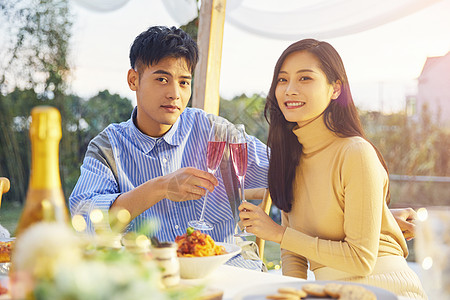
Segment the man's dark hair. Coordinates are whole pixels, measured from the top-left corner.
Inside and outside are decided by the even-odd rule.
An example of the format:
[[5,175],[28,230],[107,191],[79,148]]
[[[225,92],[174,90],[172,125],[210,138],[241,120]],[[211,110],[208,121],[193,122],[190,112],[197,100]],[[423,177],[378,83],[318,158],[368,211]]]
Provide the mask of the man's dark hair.
[[153,26],[136,37],[130,49],[130,63],[132,68],[136,70],[137,68],[139,73],[144,71],[140,68],[155,64],[166,57],[185,58],[189,69],[192,74],[198,61],[198,47],[196,42],[184,31],[175,27]]

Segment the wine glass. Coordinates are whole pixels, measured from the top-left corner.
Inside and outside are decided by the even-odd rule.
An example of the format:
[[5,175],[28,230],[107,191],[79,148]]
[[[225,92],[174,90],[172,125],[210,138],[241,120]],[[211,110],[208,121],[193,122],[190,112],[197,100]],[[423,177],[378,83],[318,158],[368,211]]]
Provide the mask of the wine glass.
[[[229,139],[229,144],[231,155],[231,157],[235,172],[239,180],[240,186],[240,194],[241,202],[246,202],[244,192],[244,181],[247,169],[248,161],[248,154],[246,137],[245,132],[245,128],[243,124],[237,124],[234,131],[230,134]],[[235,236],[253,236],[254,234],[247,232],[245,227],[244,230],[240,233],[235,234]]]
[[[227,124],[225,123],[212,122],[212,126],[209,133],[207,148],[207,168],[208,172],[214,175],[221,161],[227,141]],[[204,216],[208,193],[207,189],[205,194],[201,214],[199,220],[192,220],[188,222],[188,225],[198,230],[212,230],[213,226],[208,222],[204,220]]]

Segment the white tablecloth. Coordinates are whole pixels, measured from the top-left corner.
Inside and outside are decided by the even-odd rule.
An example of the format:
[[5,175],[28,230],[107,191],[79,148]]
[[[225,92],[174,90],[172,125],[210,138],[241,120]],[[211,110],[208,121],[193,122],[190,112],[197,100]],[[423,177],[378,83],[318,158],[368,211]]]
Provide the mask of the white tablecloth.
[[[181,279],[182,284],[192,285],[203,284],[207,287],[222,290],[223,292],[223,300],[236,300],[240,298],[239,296],[253,287],[272,284],[287,283],[300,282],[305,280],[297,278],[279,275],[279,274],[259,272],[236,267],[226,265],[222,265],[210,275],[202,279]],[[408,298],[402,297],[398,297],[398,300],[409,300]]]
[[210,275],[202,279],[182,279],[180,283],[191,285],[203,284],[208,287],[222,290],[224,292],[223,296],[223,300],[231,300],[238,296],[241,291],[245,291],[249,286],[278,283],[291,282],[298,282],[303,280],[301,279],[264,272],[260,272],[236,267],[226,265],[222,265]]

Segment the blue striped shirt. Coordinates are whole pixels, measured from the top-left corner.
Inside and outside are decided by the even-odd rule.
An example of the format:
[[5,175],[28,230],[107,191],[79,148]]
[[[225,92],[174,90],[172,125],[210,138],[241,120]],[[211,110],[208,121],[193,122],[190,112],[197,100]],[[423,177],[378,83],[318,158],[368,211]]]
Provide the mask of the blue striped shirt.
[[[200,109],[186,108],[168,132],[160,138],[154,138],[144,134],[133,123],[136,108],[128,121],[117,124],[111,124],[90,142],[81,169],[81,175],[69,199],[69,206],[72,215],[81,214],[88,224],[87,231],[92,233],[94,230],[88,216],[93,209],[101,209],[107,217],[110,206],[120,194],[131,190],[151,179],[169,174],[183,167],[195,167],[206,171],[206,149],[209,130],[211,126],[211,118],[222,118],[208,115]],[[190,220],[199,220],[204,198],[200,199],[180,202],[163,199],[131,221],[127,229],[129,231],[137,231],[150,220],[156,221],[159,225],[155,234],[160,241],[174,241],[176,236],[184,234]],[[234,243],[234,233],[236,225],[236,208],[229,200],[220,168],[215,174],[220,183],[208,196],[204,219],[213,225],[214,229],[207,232],[216,241]],[[245,188],[267,188],[267,178],[268,162],[266,146],[254,137],[248,136],[248,169],[245,179]],[[256,265],[252,262],[238,257],[231,264],[251,268],[261,268],[261,261]]]

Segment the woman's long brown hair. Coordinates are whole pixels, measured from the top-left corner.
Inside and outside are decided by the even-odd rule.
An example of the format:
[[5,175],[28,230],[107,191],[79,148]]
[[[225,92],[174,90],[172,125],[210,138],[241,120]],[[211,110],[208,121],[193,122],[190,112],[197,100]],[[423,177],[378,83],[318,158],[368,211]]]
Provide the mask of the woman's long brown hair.
[[[298,141],[297,137],[292,131],[296,123],[290,122],[285,119],[279,107],[275,94],[278,76],[282,65],[287,56],[294,52],[301,51],[306,51],[314,55],[320,62],[320,68],[325,74],[330,84],[339,80],[341,84],[341,92],[338,98],[330,102],[329,106],[324,111],[324,121],[327,128],[342,137],[358,136],[366,139],[357,110],[354,104],[344,66],[341,57],[329,43],[312,39],[304,39],[292,44],[282,53],[275,66],[272,83],[268,94],[264,112],[265,117],[269,124],[268,146],[271,150],[268,176],[269,190],[274,204],[280,209],[286,212],[291,211],[293,200],[293,182],[302,151],[302,146]],[[388,171],[386,164],[381,154],[375,146],[371,143],[374,148],[383,167]],[[390,203],[390,194],[388,189],[387,203]]]

